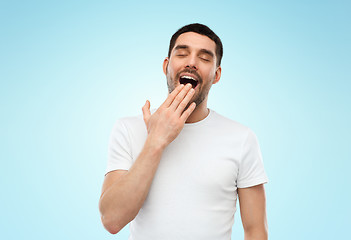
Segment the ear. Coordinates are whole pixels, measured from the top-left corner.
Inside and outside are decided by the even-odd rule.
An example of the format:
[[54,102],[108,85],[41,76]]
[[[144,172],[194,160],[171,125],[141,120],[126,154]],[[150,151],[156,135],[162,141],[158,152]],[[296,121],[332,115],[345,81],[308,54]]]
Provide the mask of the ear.
[[215,78],[212,84],[216,84],[220,79],[221,75],[221,66],[219,66],[219,68],[218,66],[215,74]]
[[166,76],[167,74],[167,69],[169,62],[169,60],[167,56],[163,62],[163,71]]

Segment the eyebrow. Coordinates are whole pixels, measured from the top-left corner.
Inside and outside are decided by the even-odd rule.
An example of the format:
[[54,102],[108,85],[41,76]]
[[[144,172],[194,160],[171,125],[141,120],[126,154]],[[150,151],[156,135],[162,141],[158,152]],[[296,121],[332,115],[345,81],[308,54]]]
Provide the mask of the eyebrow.
[[214,56],[213,52],[206,49],[201,49],[200,52],[203,53],[207,54],[213,58]]
[[[213,52],[206,49],[200,49],[200,53],[202,53],[207,54],[213,58],[214,58],[214,54]],[[178,45],[175,47],[175,51],[181,49],[189,49],[189,46],[187,45]]]
[[186,49],[190,48],[186,45],[177,45],[175,48],[175,50],[182,49]]

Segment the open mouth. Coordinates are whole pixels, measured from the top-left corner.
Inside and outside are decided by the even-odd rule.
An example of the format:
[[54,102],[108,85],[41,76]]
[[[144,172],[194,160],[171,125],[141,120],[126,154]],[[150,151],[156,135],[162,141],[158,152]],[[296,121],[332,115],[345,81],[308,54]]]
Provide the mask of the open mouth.
[[180,76],[179,82],[180,80],[180,84],[182,84],[187,85],[185,84],[189,83],[193,86],[191,87],[194,88],[198,85],[198,81],[192,77],[188,76],[182,76],[181,78]]

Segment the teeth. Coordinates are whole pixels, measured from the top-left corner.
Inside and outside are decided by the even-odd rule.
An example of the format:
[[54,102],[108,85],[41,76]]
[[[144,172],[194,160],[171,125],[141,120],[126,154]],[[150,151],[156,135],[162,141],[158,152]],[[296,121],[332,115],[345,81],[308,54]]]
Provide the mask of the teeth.
[[196,81],[198,81],[192,77],[188,76],[182,76],[182,78],[190,79]]

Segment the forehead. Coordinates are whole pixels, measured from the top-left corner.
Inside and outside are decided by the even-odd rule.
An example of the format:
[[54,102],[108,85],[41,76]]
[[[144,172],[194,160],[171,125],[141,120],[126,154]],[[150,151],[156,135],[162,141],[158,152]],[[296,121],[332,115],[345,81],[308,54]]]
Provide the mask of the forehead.
[[190,48],[195,50],[200,49],[206,49],[213,52],[215,54],[216,45],[215,42],[208,37],[194,32],[188,32],[181,34],[177,39],[174,48],[178,45],[186,45]]

